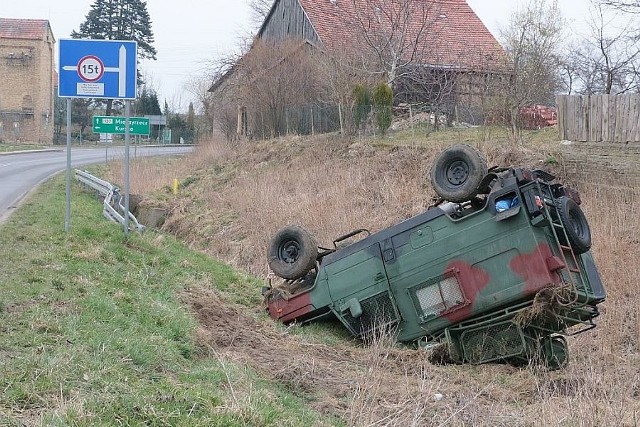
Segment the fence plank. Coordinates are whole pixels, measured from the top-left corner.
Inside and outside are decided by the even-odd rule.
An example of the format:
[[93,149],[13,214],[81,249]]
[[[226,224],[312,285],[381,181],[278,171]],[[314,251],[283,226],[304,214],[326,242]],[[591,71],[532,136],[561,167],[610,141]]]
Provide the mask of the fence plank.
[[602,124],[602,133],[601,137],[602,141],[607,142],[609,141],[610,112],[608,96],[606,95],[599,95],[600,101],[602,108],[602,114],[601,118]]
[[556,97],[556,102],[558,109],[558,133],[560,138],[575,141],[606,142],[640,142],[640,94],[608,95],[598,95],[582,96],[578,95],[560,96]]
[[631,141],[640,141],[640,98],[636,97],[631,99],[631,103],[633,106],[633,115],[631,118],[631,123],[633,123],[633,131],[631,135]]
[[582,126],[582,141],[584,142],[589,141],[590,124],[589,121],[589,111],[590,101],[589,96],[585,96],[587,97],[583,97],[581,106],[582,108],[581,114]]
[[602,114],[601,101],[597,95],[592,95],[594,96],[590,96],[589,129],[590,127],[589,141],[593,141],[600,142],[602,139],[602,123],[601,118]]
[[557,113],[558,127],[558,135],[560,140],[566,140],[566,134],[565,115],[566,109],[565,107],[566,103],[566,99],[560,96],[556,96]]

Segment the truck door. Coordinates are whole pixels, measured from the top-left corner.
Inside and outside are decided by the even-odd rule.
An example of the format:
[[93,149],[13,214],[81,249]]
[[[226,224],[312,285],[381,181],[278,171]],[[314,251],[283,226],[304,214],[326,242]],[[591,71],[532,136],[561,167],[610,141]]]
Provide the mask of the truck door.
[[353,334],[360,336],[375,329],[388,326],[397,323],[399,317],[389,290],[389,284],[379,242],[347,255],[333,262],[325,267],[330,295],[333,302],[333,312]]

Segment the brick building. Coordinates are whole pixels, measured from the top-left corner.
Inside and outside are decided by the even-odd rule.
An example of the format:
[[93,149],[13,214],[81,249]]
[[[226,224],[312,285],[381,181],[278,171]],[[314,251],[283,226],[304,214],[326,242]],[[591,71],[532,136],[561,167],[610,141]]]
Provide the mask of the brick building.
[[54,47],[55,41],[48,20],[16,19],[0,18],[0,142],[51,143],[53,139],[54,121],[53,109],[54,103]]

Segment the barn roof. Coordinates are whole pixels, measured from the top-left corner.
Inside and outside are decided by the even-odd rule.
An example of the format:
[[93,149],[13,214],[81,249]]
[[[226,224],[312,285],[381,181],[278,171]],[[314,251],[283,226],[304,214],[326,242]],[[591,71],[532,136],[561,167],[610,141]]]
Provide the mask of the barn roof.
[[[420,53],[420,62],[443,66],[465,66],[469,67],[501,62],[505,59],[505,51],[465,0],[410,0],[415,8],[424,8],[425,12],[413,13],[406,27],[411,38],[418,39],[416,51]],[[373,2],[365,0],[298,0],[307,15],[324,47],[329,50],[341,50],[363,47],[362,26],[354,22],[366,16],[368,6],[370,9]],[[385,25],[384,12],[383,18],[377,22],[370,20],[367,24],[373,27]],[[387,7],[399,3],[387,1]],[[385,1],[376,3],[383,5]],[[425,24],[425,17],[429,22]]]
[[47,33],[51,31],[48,20],[30,19],[22,19],[0,18],[0,38],[13,39],[40,40],[45,40],[47,36]]

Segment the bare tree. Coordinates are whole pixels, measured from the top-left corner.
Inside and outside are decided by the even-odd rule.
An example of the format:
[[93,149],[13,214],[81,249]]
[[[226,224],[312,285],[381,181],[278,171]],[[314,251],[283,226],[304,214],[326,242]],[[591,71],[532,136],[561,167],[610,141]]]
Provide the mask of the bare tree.
[[203,69],[207,70],[201,81],[196,79],[188,84],[187,90],[194,94],[202,104],[201,106],[206,117],[211,126],[212,133],[218,131],[222,132],[226,139],[230,141],[237,139],[237,112],[238,104],[242,101],[238,100],[241,87],[241,78],[233,74],[240,68],[241,60],[249,51],[251,47],[251,40],[247,36],[240,40],[238,49],[219,56],[214,60],[210,61]]
[[237,132],[237,110],[239,102],[239,96],[235,94],[239,89],[237,82],[239,79],[232,75],[235,68],[227,63],[232,60],[227,57],[225,58],[220,58],[218,62],[212,65],[212,74],[209,83],[214,82],[212,87],[210,83],[207,89],[207,94],[204,98],[203,108],[206,116],[211,124],[212,132],[219,131],[223,134],[228,141],[233,141],[238,137]]
[[216,120],[214,98],[212,93],[209,90],[211,86],[211,82],[217,79],[209,74],[204,76],[194,76],[185,83],[185,90],[190,93],[195,97],[196,103],[195,107],[201,114],[197,124],[197,131],[198,135],[204,135],[213,133],[215,118]]
[[346,134],[353,134],[356,130],[353,116],[355,107],[354,88],[359,85],[369,88],[374,86],[379,80],[379,76],[373,73],[363,71],[361,59],[352,51],[340,51],[325,52],[314,54],[314,60],[317,65],[319,74],[319,82],[321,82],[320,101],[328,105],[337,105],[341,130]]
[[565,70],[572,70],[571,77],[573,89],[580,94],[618,94],[636,90],[640,81],[639,69],[640,65],[640,49],[637,44],[632,29],[632,20],[624,22],[619,16],[606,13],[602,4],[595,3],[591,11],[590,26],[590,34],[582,39],[577,45],[572,47],[565,62]]
[[577,60],[577,54],[581,48],[581,44],[573,42],[568,45],[566,52],[560,61],[559,71],[560,85],[560,92],[569,95],[580,92],[579,84],[581,69]]
[[640,0],[598,0],[600,3],[602,5],[615,8],[623,12],[628,13],[640,13]]
[[501,31],[503,42],[510,56],[511,64],[511,82],[506,88],[504,103],[509,115],[510,126],[515,139],[519,137],[519,125],[520,109],[524,106],[534,103],[552,103],[554,95],[560,86],[559,73],[560,63],[560,50],[564,21],[560,12],[557,0],[533,0],[523,9],[516,12],[512,15],[508,26]]
[[366,48],[363,52],[363,68],[386,79],[387,83],[393,87],[396,81],[410,73],[415,68],[409,65],[414,65],[434,56],[433,46],[425,40],[437,40],[436,28],[435,23],[438,18],[438,11],[439,7],[437,2],[414,0],[351,0],[352,9],[345,16],[349,24],[357,26],[359,34],[362,40],[362,45]]
[[[456,107],[462,86],[470,81],[470,75],[482,76],[488,70],[480,70],[480,66],[490,65],[489,70],[495,74],[502,65],[502,51],[496,56],[499,46],[489,48],[486,53],[484,48],[467,46],[464,37],[451,44],[448,12],[451,7],[440,1],[410,0],[348,0],[342,13],[349,26],[357,28],[363,70],[387,82],[393,88],[395,103],[421,104],[419,108],[438,117],[444,115],[450,124],[456,117]],[[492,57],[493,64],[487,64],[487,57]],[[433,120],[436,128],[441,121]]]
[[309,46],[300,39],[274,43],[257,40],[249,51],[223,74],[216,86],[216,98],[223,100],[223,105],[218,106],[218,110],[224,111],[220,125],[228,129],[232,108],[236,108],[239,133],[249,132],[258,137],[275,137],[285,134],[289,131],[293,112],[303,106],[316,101],[320,98],[321,87],[318,75],[318,68],[314,61]]
[[255,27],[258,28],[260,27],[269,13],[271,8],[274,3],[274,0],[249,0],[248,3],[250,9],[252,22]]

